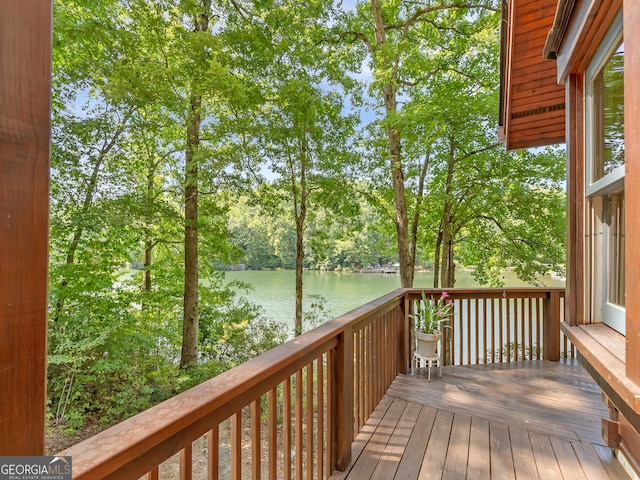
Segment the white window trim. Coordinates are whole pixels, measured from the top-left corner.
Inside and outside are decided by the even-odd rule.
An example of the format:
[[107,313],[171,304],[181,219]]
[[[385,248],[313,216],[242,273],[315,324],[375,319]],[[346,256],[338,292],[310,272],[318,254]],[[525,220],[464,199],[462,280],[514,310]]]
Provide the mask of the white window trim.
[[[619,11],[591,60],[585,74],[585,194],[586,198],[611,194],[624,189],[625,165],[619,166],[601,178],[594,182],[593,173],[594,141],[592,133],[594,115],[593,86],[593,79],[605,67],[608,60],[623,40],[623,28],[622,11]],[[607,251],[607,227],[606,222],[602,227],[602,234],[601,271],[603,275],[600,296],[597,303],[602,306],[601,312],[592,312],[593,317],[601,316],[601,321],[624,335],[626,331],[626,308],[608,302],[607,267],[608,258]]]

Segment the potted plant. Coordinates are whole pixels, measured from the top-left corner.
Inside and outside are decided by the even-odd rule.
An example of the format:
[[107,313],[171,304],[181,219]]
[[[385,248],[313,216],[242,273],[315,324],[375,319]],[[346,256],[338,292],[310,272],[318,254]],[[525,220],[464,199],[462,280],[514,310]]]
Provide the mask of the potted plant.
[[435,358],[437,354],[437,343],[441,336],[441,328],[446,327],[445,322],[449,321],[449,317],[453,310],[453,300],[449,299],[448,293],[444,290],[439,299],[427,298],[423,290],[421,300],[414,303],[414,313],[409,315],[415,322],[415,326],[414,331],[416,339],[417,349],[420,356],[427,358]]

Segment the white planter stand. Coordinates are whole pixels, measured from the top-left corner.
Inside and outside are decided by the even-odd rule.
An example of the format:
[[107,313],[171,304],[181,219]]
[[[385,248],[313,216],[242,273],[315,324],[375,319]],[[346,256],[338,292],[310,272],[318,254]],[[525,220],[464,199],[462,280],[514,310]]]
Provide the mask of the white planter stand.
[[428,368],[428,380],[430,383],[431,373],[431,368],[434,364],[439,367],[439,374],[441,377],[442,371],[442,365],[440,360],[440,356],[438,352],[439,343],[441,336],[440,332],[433,334],[426,334],[418,331],[414,331],[416,342],[416,349],[413,358],[413,364],[414,368]]

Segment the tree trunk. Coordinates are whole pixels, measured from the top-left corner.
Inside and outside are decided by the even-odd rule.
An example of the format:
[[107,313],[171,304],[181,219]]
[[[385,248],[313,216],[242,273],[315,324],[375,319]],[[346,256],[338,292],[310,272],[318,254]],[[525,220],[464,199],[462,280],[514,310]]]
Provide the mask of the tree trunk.
[[302,214],[296,216],[296,256],[295,279],[295,325],[294,332],[295,336],[302,334],[302,316],[303,312],[302,308],[303,292],[303,268],[304,250],[303,246],[304,220],[305,215],[301,213]]
[[415,260],[411,253],[409,241],[409,232],[403,169],[401,159],[400,151],[401,145],[399,133],[394,129],[390,129],[388,133],[389,135],[389,147],[394,194],[395,212],[396,212],[395,221],[397,237],[397,244],[399,260],[401,285],[404,288],[409,288],[413,286]]
[[454,139],[450,137],[450,153],[448,161],[446,182],[445,187],[445,200],[443,209],[442,226],[442,254],[441,277],[441,284],[442,288],[454,288],[455,276],[454,250],[453,245],[454,239],[452,233],[452,199],[453,181],[455,161],[454,155],[455,151]]
[[304,224],[306,217],[308,196],[306,181],[306,164],[308,152],[308,147],[307,140],[304,133],[300,149],[300,185],[299,196],[296,182],[295,171],[292,158],[289,159],[290,163],[290,178],[294,204],[294,214],[296,225],[296,259],[295,282],[295,309],[294,332],[295,337],[302,334],[302,328],[303,310],[302,306],[303,298],[303,270],[304,248]]
[[[196,362],[198,357],[198,254],[198,168],[197,151],[199,147],[201,118],[202,95],[192,90],[189,105],[190,110],[187,120],[187,139],[185,161],[185,242],[184,281],[183,326],[182,349],[180,367],[184,368],[191,363]],[[209,32],[209,18],[211,6],[211,0],[201,0],[200,4],[202,8],[201,12],[195,19],[194,23],[196,32]]]
[[[152,256],[154,245],[150,227],[144,227],[144,240],[143,273],[142,285],[141,290],[146,293],[151,291],[152,282],[150,268],[152,261]],[[146,201],[147,214],[150,215],[153,207],[154,189],[154,179],[156,168],[150,165],[147,172]]]
[[[394,192],[395,218],[401,285],[403,287],[413,287],[415,259],[411,252],[409,238],[409,230],[405,191],[404,174],[401,153],[401,138],[398,130],[389,126],[387,131],[392,181]],[[388,58],[382,58],[382,64],[377,67],[384,71],[393,71],[392,79],[383,85],[384,102],[387,118],[397,113],[397,65]],[[371,0],[371,7],[374,20],[374,32],[378,51],[371,54],[375,62],[377,56],[381,55],[387,40],[386,33],[379,0]]]
[[433,270],[434,274],[434,279],[433,288],[439,288],[440,262],[441,257],[442,237],[442,229],[440,228],[438,232],[435,249]]
[[190,100],[190,114],[187,121],[187,139],[185,169],[185,196],[184,281],[183,326],[182,349],[180,366],[184,367],[197,360],[198,352],[198,218],[198,164],[195,154],[199,144],[200,117],[201,97],[193,93]]
[[[443,222],[442,249],[441,282],[441,288],[450,288],[454,287],[454,279],[452,273],[455,269],[455,266],[453,256],[453,239],[451,235],[450,212],[447,212],[444,217],[449,217]],[[450,211],[450,205],[446,205],[445,208]]]
[[151,287],[152,283],[150,268],[152,261],[152,257],[153,243],[151,239],[147,236],[145,240],[145,245],[143,263],[143,271],[142,288],[142,292],[147,293],[151,291]]

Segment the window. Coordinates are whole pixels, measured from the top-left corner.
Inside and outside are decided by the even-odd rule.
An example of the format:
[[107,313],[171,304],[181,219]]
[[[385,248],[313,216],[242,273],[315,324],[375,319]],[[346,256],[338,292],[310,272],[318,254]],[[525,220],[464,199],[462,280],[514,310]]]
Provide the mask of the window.
[[602,322],[625,334],[625,273],[624,250],[625,243],[624,214],[624,177],[625,173],[624,140],[624,46],[622,39],[622,17],[619,13],[590,63],[585,76],[586,162],[585,174],[586,210],[586,261],[588,309],[592,322]]

